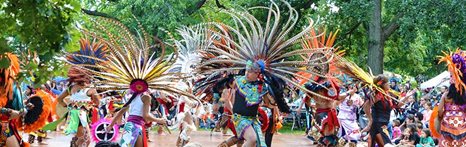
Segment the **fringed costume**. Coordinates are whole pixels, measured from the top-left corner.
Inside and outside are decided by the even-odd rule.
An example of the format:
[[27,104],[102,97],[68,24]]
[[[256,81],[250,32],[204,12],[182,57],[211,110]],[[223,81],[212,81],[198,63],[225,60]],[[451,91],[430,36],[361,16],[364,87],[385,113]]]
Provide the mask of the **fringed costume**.
[[[180,73],[187,78],[178,82],[177,88],[185,91],[191,93],[194,88],[193,83],[195,76],[193,71],[200,61],[201,60],[200,56],[196,50],[204,50],[213,44],[212,43],[211,39],[207,39],[207,33],[205,33],[206,29],[199,25],[192,27],[181,27],[176,31],[181,35],[182,39],[178,40],[174,40],[174,45],[178,50],[178,58],[169,71],[169,72],[174,73]],[[180,134],[177,140],[177,146],[183,146],[189,142],[189,138],[190,132],[197,130],[194,124],[194,120],[197,116],[191,114],[191,109],[196,110],[201,106],[201,101],[192,101],[189,99],[184,98],[184,96],[179,96],[180,101],[178,101],[178,112],[176,115],[176,123],[171,129],[179,128]]]
[[[101,41],[98,41],[98,38],[92,37],[93,39],[84,38],[80,39],[80,50],[76,52],[66,54],[66,62],[72,65],[68,72],[68,82],[70,83],[64,94],[60,95],[59,101],[69,94],[70,98],[66,104],[68,111],[66,114],[66,124],[65,133],[66,135],[75,134],[83,134],[83,136],[74,136],[71,142],[71,147],[80,146],[86,146],[91,142],[90,131],[90,127],[92,123],[97,121],[98,115],[97,111],[99,104],[95,88],[90,87],[94,76],[88,70],[94,69],[96,65],[107,61],[106,56],[108,52],[108,46]],[[46,128],[52,128],[65,119],[61,119]],[[78,133],[79,128],[82,128],[83,132]],[[77,91],[73,91],[74,87],[79,87],[74,89]],[[65,106],[65,103],[61,104]]]
[[[388,78],[382,75],[374,76],[366,72],[359,67],[354,63],[343,58],[338,60],[336,65],[339,70],[346,74],[350,77],[356,80],[361,81],[363,87],[368,87],[363,89],[365,93],[366,99],[365,105],[368,110],[364,110],[370,119],[371,126],[369,132],[371,139],[369,142],[369,146],[374,146],[377,144],[380,146],[388,144],[391,144],[390,136],[388,132],[388,124],[390,120],[390,113],[392,109],[397,108],[405,102],[408,97],[415,93],[411,90],[408,94],[401,98],[397,93],[392,90],[388,89],[383,89],[388,87]],[[376,137],[378,137],[379,142],[376,142]]]

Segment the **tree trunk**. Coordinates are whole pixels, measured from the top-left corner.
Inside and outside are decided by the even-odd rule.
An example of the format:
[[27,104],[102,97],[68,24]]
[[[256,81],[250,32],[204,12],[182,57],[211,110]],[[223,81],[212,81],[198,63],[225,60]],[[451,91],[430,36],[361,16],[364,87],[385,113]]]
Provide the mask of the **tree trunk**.
[[372,72],[375,75],[384,73],[383,72],[383,67],[384,47],[383,32],[382,28],[381,13],[381,0],[374,0],[373,2],[374,6],[371,12],[371,19],[369,25],[368,36],[369,34],[368,49],[368,58],[367,62],[369,67],[371,68]]

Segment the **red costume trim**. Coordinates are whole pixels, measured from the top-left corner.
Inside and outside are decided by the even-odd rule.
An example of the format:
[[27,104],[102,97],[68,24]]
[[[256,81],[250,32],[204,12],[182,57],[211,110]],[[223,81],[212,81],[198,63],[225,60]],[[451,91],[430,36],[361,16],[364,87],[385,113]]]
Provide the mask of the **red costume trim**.
[[145,125],[141,125],[142,127],[142,133],[143,137],[142,135],[143,139],[143,147],[148,147],[147,141],[148,143],[146,133],[145,129],[146,129]]
[[320,131],[322,134],[324,130],[323,129],[325,125],[327,125],[329,130],[333,130],[337,127],[340,126],[337,116],[336,110],[332,108],[328,108],[320,109],[320,108],[316,110],[316,113],[322,113],[326,112],[327,114],[327,118],[322,120]]

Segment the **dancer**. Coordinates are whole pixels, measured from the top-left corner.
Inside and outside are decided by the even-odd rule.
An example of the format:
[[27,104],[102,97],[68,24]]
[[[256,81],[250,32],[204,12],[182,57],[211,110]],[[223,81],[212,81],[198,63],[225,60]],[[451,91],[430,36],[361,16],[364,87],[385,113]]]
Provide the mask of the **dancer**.
[[[73,147],[83,146],[86,147],[90,144],[90,140],[89,115],[90,112],[93,107],[98,107],[99,101],[99,96],[97,93],[96,89],[91,87],[91,77],[88,75],[91,73],[79,68],[81,67],[72,66],[68,72],[68,80],[69,84],[66,91],[63,92],[57,99],[59,104],[69,109],[67,121],[67,127],[65,130],[65,135],[75,134],[70,144]],[[68,104],[64,102],[64,97],[70,96],[69,102]]]
[[[49,108],[52,108],[52,95],[49,93],[45,91],[40,88],[35,89],[30,86],[27,86],[26,95],[28,98],[37,95],[40,95],[42,98],[46,98],[46,101],[50,104],[46,104],[50,106]],[[28,143],[33,144],[36,138],[37,138],[37,140],[40,145],[46,145],[48,144],[42,141],[46,138],[47,134],[48,133],[43,130],[36,130],[38,131],[31,132],[28,137]],[[43,114],[48,116],[47,119],[47,123],[52,121],[50,119],[52,115],[52,113],[48,114]],[[49,113],[50,112],[52,111],[49,109]],[[26,99],[28,100],[30,99]]]
[[[237,73],[242,70],[246,72],[235,77],[233,88],[221,95],[225,95],[225,108],[233,110],[233,117],[238,139],[245,141],[243,146],[267,146],[262,135],[262,131],[257,118],[259,104],[263,102],[273,105],[277,105],[281,112],[289,113],[290,111],[283,97],[283,90],[287,84],[295,86],[306,92],[323,97],[322,95],[312,92],[301,86],[289,78],[295,76],[301,76],[295,73],[300,71],[314,73],[313,71],[297,68],[308,64],[312,66],[321,64],[323,63],[315,63],[315,60],[307,61],[290,61],[287,57],[303,55],[314,51],[303,49],[297,49],[291,52],[285,52],[287,48],[293,46],[297,39],[301,38],[308,31],[312,28],[312,25],[305,27],[304,30],[286,40],[283,36],[287,36],[295,26],[297,17],[296,12],[288,3],[284,2],[290,13],[288,19],[279,19],[282,13],[277,4],[272,1],[270,7],[263,8],[269,11],[268,21],[264,25],[250,22],[261,22],[248,12],[237,12],[229,13],[236,22],[241,22],[246,25],[230,26],[225,24],[212,22],[210,24],[215,27],[208,29],[219,38],[225,38],[230,45],[214,46],[205,51],[216,55],[199,66],[200,74],[214,76],[225,72],[232,73]],[[215,32],[224,28],[228,28],[232,34],[226,35],[220,31]]]
[[[207,39],[206,33],[201,32],[206,30],[200,25],[192,27],[182,27],[176,30],[181,35],[182,39],[180,40],[174,40],[175,47],[177,47],[178,54],[178,58],[169,71],[170,72],[177,72],[183,74],[186,78],[182,80],[178,81],[177,87],[189,93],[193,93],[192,89],[194,88],[192,82],[195,78],[194,73],[194,67],[199,63],[201,59],[197,51],[198,50],[205,50],[212,44],[211,39]],[[178,128],[180,132],[177,141],[177,146],[183,146],[189,142],[190,131],[191,132],[196,130],[195,121],[198,116],[190,113],[194,112],[198,112],[202,105],[201,101],[193,101],[189,99],[184,96],[179,96],[178,106],[177,104],[178,111],[176,115],[176,121],[175,125],[170,128],[173,129]],[[196,111],[189,111],[194,110]]]
[[388,132],[388,124],[390,120],[390,114],[393,108],[400,107],[404,105],[407,98],[414,94],[416,91],[410,91],[403,97],[396,99],[397,95],[390,88],[388,78],[382,75],[373,76],[367,73],[359,67],[354,63],[343,58],[340,58],[337,63],[337,68],[350,77],[361,82],[362,82],[362,87],[370,87],[373,89],[363,89],[365,93],[366,99],[363,105],[363,108],[369,121],[367,127],[362,130],[362,132],[369,131],[370,135],[370,139],[368,139],[368,143],[371,147],[376,145],[383,146],[387,144],[391,144]]
[[[108,132],[118,130],[113,130],[116,121],[120,120],[127,111],[129,114],[124,125],[123,135],[120,140],[121,147],[147,147],[147,139],[145,135],[145,124],[149,122],[156,122],[160,124],[166,124],[167,119],[157,118],[150,113],[151,98],[149,89],[171,94],[178,94],[194,98],[193,96],[185,92],[175,88],[176,82],[181,79],[176,73],[165,73],[174,62],[174,56],[176,60],[177,53],[176,50],[173,56],[166,58],[165,53],[165,47],[163,43],[161,45],[161,56],[156,58],[155,53],[151,54],[148,52],[154,46],[149,43],[149,38],[144,30],[137,36],[131,33],[129,29],[120,22],[112,19],[99,17],[96,21],[98,22],[98,26],[110,28],[121,34],[115,35],[109,35],[103,29],[97,29],[92,33],[95,37],[100,38],[104,41],[106,45],[112,48],[107,56],[108,60],[103,64],[98,64],[90,68],[83,68],[100,79],[95,83],[98,89],[113,90],[127,90],[125,97],[127,100],[122,109],[118,111],[110,124],[105,130]],[[84,33],[91,34],[85,30]],[[87,65],[80,65],[85,67]]]
[[17,147],[29,147],[29,143],[23,141],[21,136],[18,131],[22,131],[26,133],[30,133],[36,131],[44,126],[51,111],[51,106],[50,95],[42,91],[36,93],[23,102],[19,88],[15,82],[16,77],[20,70],[20,65],[16,55],[10,53],[0,54],[0,59],[5,58],[11,63],[7,68],[0,68],[0,118],[1,122],[0,139],[0,146]]
[[[362,106],[363,102],[359,94],[355,93],[355,91],[351,91],[345,99],[340,103],[339,108],[338,119],[340,122],[341,126],[339,129],[338,136],[343,138],[346,141],[350,142],[349,145],[355,147],[361,135],[360,131],[361,131],[356,118],[357,111],[360,106]],[[353,89],[354,86],[349,86],[349,89]]]
[[[90,140],[89,115],[93,109],[99,107],[100,99],[96,89],[91,86],[92,78],[92,74],[85,69],[87,68],[91,68],[97,64],[106,60],[107,46],[101,42],[100,42],[95,39],[91,42],[87,39],[83,38],[80,41],[80,51],[68,54],[65,61],[73,65],[68,72],[68,85],[66,89],[57,99],[58,103],[69,110],[67,114],[67,127],[65,130],[65,135],[75,134],[70,143],[72,147],[84,146],[86,147],[90,144]],[[64,102],[64,97],[71,96],[67,103]],[[90,65],[85,67],[75,66],[77,65]],[[86,58],[83,56],[88,56],[93,58]]]
[[466,98],[465,100],[466,87],[464,83],[466,82],[466,78],[464,76],[466,70],[465,63],[466,53],[458,48],[457,50],[448,54],[446,52],[442,58],[441,56],[440,62],[446,62],[449,71],[451,75],[450,82],[451,83],[448,89],[448,91],[443,94],[437,109],[439,111],[436,111],[435,107],[430,122],[437,121],[437,123],[430,123],[429,126],[432,132],[439,140],[439,146],[443,147],[458,146],[466,146],[466,127],[463,123],[466,121],[465,117],[466,107]]
[[[303,86],[308,90],[319,94],[307,93],[307,97],[304,99],[304,103],[309,104],[312,97],[316,104],[316,111],[314,115],[317,129],[321,135],[318,140],[318,144],[326,146],[334,146],[338,143],[337,130],[340,126],[336,112],[336,103],[345,99],[349,93],[354,93],[356,89],[352,88],[346,93],[340,93],[340,87],[335,77],[339,72],[335,67],[335,63],[338,58],[336,57],[341,57],[343,53],[336,50],[339,48],[334,48],[333,44],[339,31],[329,33],[328,38],[325,30],[320,34],[313,29],[304,38],[302,45],[304,48],[314,51],[303,58],[307,61],[313,61],[321,64],[317,66],[309,66],[308,69],[313,71],[317,74],[299,73],[304,76],[310,77],[311,81],[304,79],[298,78],[301,83],[308,82]],[[308,138],[313,139],[312,134],[316,134],[312,130],[308,132]]]

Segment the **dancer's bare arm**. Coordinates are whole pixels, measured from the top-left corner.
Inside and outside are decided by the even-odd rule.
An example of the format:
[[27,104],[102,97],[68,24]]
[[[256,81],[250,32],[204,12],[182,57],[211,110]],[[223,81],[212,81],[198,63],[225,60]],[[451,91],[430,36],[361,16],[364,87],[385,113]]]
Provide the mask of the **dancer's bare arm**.
[[[112,120],[109,126],[106,127],[109,128],[113,128],[113,127],[117,121],[118,123],[119,119],[120,121],[122,117],[129,108],[130,107],[124,107],[118,111]],[[107,131],[110,131],[108,128]]]
[[441,116],[442,116],[442,115],[444,111],[444,106],[446,97],[447,99],[448,92],[449,91],[445,92],[442,96],[438,106],[438,115]]
[[414,94],[416,92],[413,90],[411,91],[410,91],[405,95],[407,96],[402,97],[400,100],[400,101],[397,106],[399,107],[403,107],[401,106],[405,105],[405,101],[409,99],[408,98]]
[[225,93],[222,93],[222,98],[224,98],[224,107],[230,110],[233,110],[233,105],[235,98],[235,96],[236,88],[231,88],[233,89],[229,89],[227,93],[223,92]]
[[91,97],[92,101],[94,104],[94,105],[99,106],[100,102],[100,96],[97,92],[96,89],[92,88],[87,92],[87,96],[88,95]]
[[150,107],[151,101],[151,97],[147,95],[143,95],[141,98],[141,99],[143,103],[143,117],[145,121],[150,122],[156,122],[160,124],[164,124],[166,123],[165,119],[161,118],[157,118],[150,113]]
[[64,101],[64,98],[68,96],[69,96],[69,94],[68,90],[64,90],[66,91],[62,92],[62,95],[61,93],[57,99],[59,104],[63,106],[64,107],[68,106],[67,105]]

